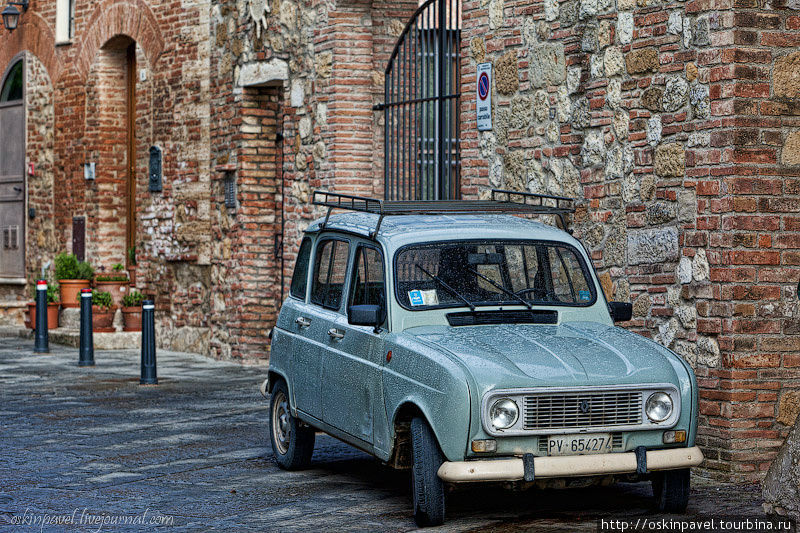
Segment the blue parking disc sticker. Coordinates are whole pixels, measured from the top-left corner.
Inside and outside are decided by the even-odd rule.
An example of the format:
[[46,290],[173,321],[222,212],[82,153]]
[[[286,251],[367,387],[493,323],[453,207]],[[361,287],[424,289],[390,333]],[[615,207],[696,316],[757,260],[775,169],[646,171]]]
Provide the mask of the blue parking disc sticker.
[[418,290],[413,290],[408,292],[409,296],[410,304],[414,306],[424,305],[424,301],[422,291]]
[[590,291],[583,290],[579,290],[579,300],[582,301],[590,301],[591,299],[591,295]]

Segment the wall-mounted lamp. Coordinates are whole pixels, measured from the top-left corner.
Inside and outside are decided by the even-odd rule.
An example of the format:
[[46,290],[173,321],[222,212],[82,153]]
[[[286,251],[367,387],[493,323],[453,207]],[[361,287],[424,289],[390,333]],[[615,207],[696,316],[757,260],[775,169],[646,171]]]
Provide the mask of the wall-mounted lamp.
[[19,2],[12,1],[3,9],[2,14],[3,24],[10,32],[16,29],[18,26],[21,13],[15,6],[20,6],[23,14],[27,10],[29,5],[29,0],[23,0]]

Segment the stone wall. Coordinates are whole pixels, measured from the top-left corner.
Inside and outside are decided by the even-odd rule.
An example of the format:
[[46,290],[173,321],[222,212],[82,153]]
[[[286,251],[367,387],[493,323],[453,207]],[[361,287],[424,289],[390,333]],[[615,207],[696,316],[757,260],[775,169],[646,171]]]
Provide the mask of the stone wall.
[[[698,442],[707,454],[706,466],[737,478],[758,479],[766,470],[798,408],[793,382],[798,347],[796,269],[800,241],[793,233],[798,209],[794,131],[797,109],[790,99],[796,96],[797,63],[787,47],[796,46],[797,15],[785,10],[758,10],[758,5],[696,1],[602,0],[524,2],[503,0],[464,2],[464,82],[463,122],[465,191],[484,197],[491,186],[578,197],[574,225],[614,298],[634,303],[634,319],[626,326],[679,352],[696,370],[701,388],[701,428]],[[475,127],[475,65],[490,60],[494,67],[494,130],[479,134]]]

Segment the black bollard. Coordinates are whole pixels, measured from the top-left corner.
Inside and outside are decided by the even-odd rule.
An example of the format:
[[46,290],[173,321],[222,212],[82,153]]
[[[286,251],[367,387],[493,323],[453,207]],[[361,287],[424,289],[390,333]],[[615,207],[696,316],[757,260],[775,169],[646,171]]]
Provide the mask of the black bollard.
[[36,290],[36,306],[35,341],[34,352],[39,353],[49,353],[49,344],[47,314],[47,280],[38,280]]
[[154,305],[152,300],[145,300],[142,304],[142,335],[141,358],[141,372],[140,385],[158,385],[156,365],[156,352],[154,322]]
[[95,366],[93,344],[92,309],[92,289],[82,289],[80,303],[80,342],[78,366]]

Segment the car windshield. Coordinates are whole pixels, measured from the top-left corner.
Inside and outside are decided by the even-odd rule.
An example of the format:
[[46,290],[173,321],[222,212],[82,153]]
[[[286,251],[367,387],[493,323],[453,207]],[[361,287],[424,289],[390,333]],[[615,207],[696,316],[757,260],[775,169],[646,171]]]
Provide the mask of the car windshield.
[[397,253],[395,261],[397,299],[402,306],[412,310],[419,310],[446,307],[469,307],[501,305],[554,305],[587,306],[595,302],[596,294],[587,266],[575,248],[568,244],[542,241],[483,241],[452,241],[406,246]]

